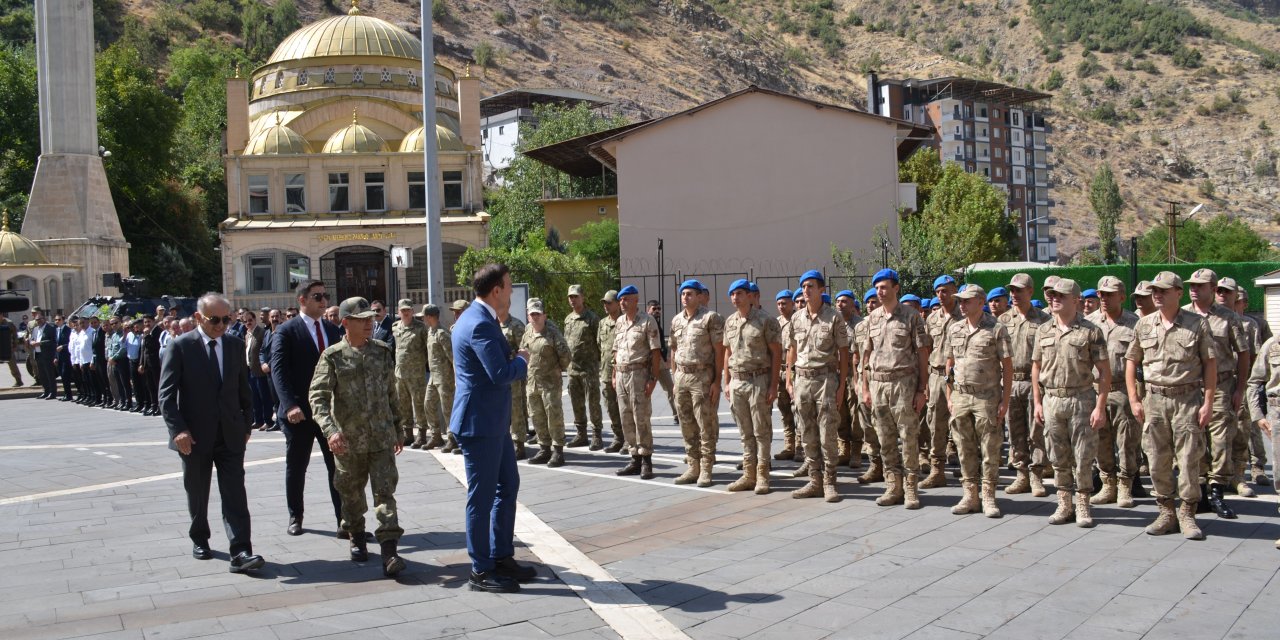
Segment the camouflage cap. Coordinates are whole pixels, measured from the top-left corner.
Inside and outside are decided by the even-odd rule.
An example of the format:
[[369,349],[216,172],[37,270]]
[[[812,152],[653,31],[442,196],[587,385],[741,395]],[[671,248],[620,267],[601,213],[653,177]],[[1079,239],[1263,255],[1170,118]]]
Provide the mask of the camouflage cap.
[[1031,276],[1026,273],[1018,273],[1013,276],[1008,284],[1008,287],[1025,288],[1030,288],[1034,286],[1034,282]]
[[579,284],[573,284],[568,287],[568,294],[566,295],[573,296],[575,295],[580,296],[584,295],[584,288]]
[[413,308],[413,302],[409,299],[400,299],[397,306],[398,310],[411,309]]
[[426,316],[439,316],[440,312],[440,309],[438,305],[428,303],[423,305],[421,312],[417,315],[425,317]]
[[1197,284],[1212,283],[1218,280],[1217,274],[1211,269],[1203,268],[1195,271],[1185,282],[1189,284]]
[[1105,276],[1098,281],[1097,291],[1102,293],[1125,292],[1125,286],[1122,280],[1114,276]]
[[1217,287],[1221,289],[1224,288],[1233,291],[1238,291],[1239,287],[1236,281],[1230,277],[1222,277],[1218,282]]
[[1046,277],[1044,281],[1044,288],[1046,291],[1054,288],[1057,282],[1061,280],[1061,277],[1057,275],[1051,275]]
[[956,294],[956,298],[961,299],[967,299],[978,298],[985,301],[986,297],[986,290],[978,284],[970,283],[961,291]]
[[602,302],[612,303],[617,302],[618,298],[618,292],[615,290],[610,290],[605,292],[601,299]]
[[1077,296],[1081,295],[1081,290],[1079,286],[1074,280],[1065,278],[1059,278],[1052,286],[1052,290],[1062,295]]
[[1152,295],[1152,290],[1151,292],[1152,285],[1150,281],[1142,280],[1135,287],[1134,296],[1148,296]]
[[365,298],[359,297],[352,297],[344,300],[340,303],[338,314],[340,321],[347,318],[360,319],[373,318],[376,314],[371,308],[370,303]]
[[1175,273],[1168,271],[1162,271],[1151,281],[1151,286],[1155,288],[1166,289],[1178,289],[1180,290],[1184,288],[1182,279]]
[[466,300],[460,299],[453,302],[450,307],[453,311],[458,312],[464,311],[470,306],[470,302]]
[[526,308],[527,313],[545,314],[545,309],[544,304],[541,298],[535,298],[531,298],[527,301]]

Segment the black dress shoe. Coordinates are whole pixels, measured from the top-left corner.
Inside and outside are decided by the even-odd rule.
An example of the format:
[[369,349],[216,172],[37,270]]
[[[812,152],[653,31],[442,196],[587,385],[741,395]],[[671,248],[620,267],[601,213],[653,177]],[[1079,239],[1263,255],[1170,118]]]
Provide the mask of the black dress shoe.
[[1214,484],[1210,485],[1209,499],[1210,505],[1213,510],[1220,518],[1227,519],[1237,519],[1237,515],[1226,503],[1223,496],[1223,489],[1222,485]]
[[235,573],[242,573],[257,570],[264,566],[265,561],[261,556],[242,551],[234,556],[230,562],[230,572]]
[[350,558],[352,561],[361,563],[369,561],[368,560],[367,544],[363,541],[352,544],[349,550]]
[[509,556],[496,560],[494,572],[500,576],[513,579],[520,582],[525,582],[533,580],[538,576],[535,567],[519,564],[513,557]]
[[197,543],[193,545],[192,552],[193,558],[199,560],[209,560],[213,557],[207,543],[203,544]]
[[500,575],[494,570],[482,573],[471,572],[469,579],[470,590],[500,593],[514,593],[520,591],[519,583],[515,579]]
[[302,535],[303,531],[302,526],[302,517],[297,517],[295,518],[290,518],[286,533],[289,535],[294,536]]

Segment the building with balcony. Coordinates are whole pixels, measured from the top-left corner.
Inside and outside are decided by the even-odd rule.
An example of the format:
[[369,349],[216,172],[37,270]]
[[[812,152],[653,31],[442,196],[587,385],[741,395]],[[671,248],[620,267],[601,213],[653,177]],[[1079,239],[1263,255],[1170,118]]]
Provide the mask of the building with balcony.
[[603,97],[568,88],[519,88],[504,91],[480,100],[481,131],[483,152],[484,177],[487,184],[501,184],[501,174],[515,158],[521,131],[536,128],[538,123],[534,113],[534,105],[557,104],[570,107],[584,103],[593,108],[603,107],[612,103]]
[[968,172],[979,174],[1008,194],[1008,212],[1019,219],[1022,258],[1030,261],[1053,262],[1057,260],[1057,246],[1052,231],[1055,222],[1049,172],[1052,168],[1047,155],[1053,150],[1047,143],[1048,127],[1042,114],[1033,105],[1052,96],[1046,94],[997,83],[956,77],[929,79],[885,80],[873,73],[868,76],[868,110],[879,115],[901,119],[934,128],[934,146],[943,161],[961,163]]

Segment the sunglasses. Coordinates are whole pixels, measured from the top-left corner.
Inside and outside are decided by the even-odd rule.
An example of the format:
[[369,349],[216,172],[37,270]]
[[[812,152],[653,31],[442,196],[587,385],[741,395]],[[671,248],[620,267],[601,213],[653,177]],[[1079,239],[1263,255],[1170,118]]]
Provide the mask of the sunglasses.
[[330,296],[327,292],[319,292],[315,293],[311,293],[310,298],[315,301],[319,301],[328,300]]
[[213,326],[217,326],[221,324],[231,324],[233,320],[232,316],[228,315],[222,316],[212,316],[206,317],[206,320],[212,324]]

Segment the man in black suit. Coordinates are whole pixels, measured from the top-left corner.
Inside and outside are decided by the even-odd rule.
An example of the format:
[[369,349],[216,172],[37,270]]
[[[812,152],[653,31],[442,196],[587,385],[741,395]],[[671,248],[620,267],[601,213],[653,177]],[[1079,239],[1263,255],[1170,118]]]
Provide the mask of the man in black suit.
[[94,331],[91,344],[92,360],[88,368],[91,376],[93,393],[92,406],[102,406],[111,404],[113,400],[107,378],[107,361],[105,351],[108,329],[102,325],[99,317],[95,316],[90,319],[90,325]]
[[189,531],[193,545],[193,557],[200,560],[210,559],[209,541],[210,531],[207,515],[211,475],[216,465],[225,528],[229,539],[230,571],[236,573],[256,570],[264,565],[263,558],[252,553],[250,519],[244,481],[244,454],[251,432],[251,401],[244,341],[224,334],[231,321],[231,305],[222,295],[210,293],[200,298],[196,315],[197,329],[174,339],[166,349],[161,368],[159,395],[162,415],[170,436],[170,448],[179,452],[182,460],[184,483],[192,522]]
[[375,313],[374,320],[375,320],[372,338],[386,343],[394,352],[396,347],[393,329],[394,323],[394,318],[388,314],[385,303],[380,300],[374,300],[371,304],[371,308]]
[[36,364],[36,374],[43,391],[41,399],[52,400],[57,398],[57,388],[55,378],[56,333],[53,327],[45,322],[45,317],[43,312],[39,310],[33,310],[34,319],[27,338],[30,349]]
[[144,338],[140,370],[153,403],[149,409],[142,411],[143,415],[160,415],[158,403],[154,401],[158,396],[158,390],[161,365],[160,346],[161,336],[167,331],[164,322],[167,310],[165,306],[157,306],[155,318],[151,327],[147,329]]
[[337,534],[340,539],[346,537],[341,525],[341,499],[333,485],[335,462],[326,439],[313,419],[308,394],[315,367],[323,350],[342,339],[336,327],[322,318],[329,296],[323,282],[314,280],[302,283],[296,290],[300,314],[280,326],[271,337],[270,375],[278,397],[277,421],[286,436],[286,496],[289,518],[288,535],[301,535],[304,509],[304,491],[306,471],[310,461],[313,443],[319,443],[328,474],[328,486],[334,509]]
[[72,332],[71,328],[65,324],[61,313],[54,316],[54,330],[56,346],[55,356],[57,374],[62,383],[64,390],[62,401],[73,401],[72,388],[74,377],[69,348],[70,339]]

